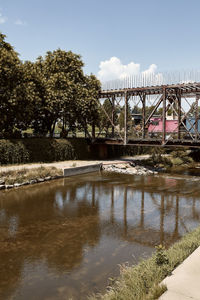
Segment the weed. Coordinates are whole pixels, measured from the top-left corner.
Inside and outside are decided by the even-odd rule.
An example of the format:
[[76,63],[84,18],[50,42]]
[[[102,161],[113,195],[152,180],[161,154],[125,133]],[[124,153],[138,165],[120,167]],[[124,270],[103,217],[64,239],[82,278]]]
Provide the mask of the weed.
[[155,247],[157,251],[156,250],[155,261],[158,266],[160,266],[164,264],[168,264],[169,262],[169,261],[166,254],[165,247],[163,245],[159,245]]
[[44,178],[50,176],[55,176],[62,175],[62,170],[58,169],[54,167],[46,167],[42,166],[38,168],[26,169],[15,170],[2,172],[0,174],[0,178],[4,178],[6,184],[22,183],[26,181],[34,180],[40,178]]

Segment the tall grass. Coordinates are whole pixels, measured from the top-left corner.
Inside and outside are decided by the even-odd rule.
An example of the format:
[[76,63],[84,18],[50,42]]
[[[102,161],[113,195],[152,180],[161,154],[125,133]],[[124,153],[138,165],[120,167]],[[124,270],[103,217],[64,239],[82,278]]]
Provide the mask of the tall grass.
[[44,167],[42,166],[38,168],[27,169],[13,170],[2,172],[0,174],[0,178],[2,178],[4,179],[6,184],[22,183],[25,182],[32,180],[38,180],[36,179],[41,178],[43,179],[50,176],[52,177],[57,176],[59,176],[63,174],[62,170],[55,167]]
[[171,274],[171,272],[199,246],[200,246],[200,227],[197,229],[183,237],[183,238],[172,246],[167,250],[160,247],[158,248],[156,253],[152,255],[152,257],[146,260],[142,260],[138,265],[130,267],[131,266],[121,266],[120,273],[120,277],[116,280],[112,286],[108,287],[107,292],[103,295],[100,294],[89,297],[90,300],[102,299],[107,300],[148,300],[157,299],[166,289],[166,287],[161,285],[160,284],[165,277]]

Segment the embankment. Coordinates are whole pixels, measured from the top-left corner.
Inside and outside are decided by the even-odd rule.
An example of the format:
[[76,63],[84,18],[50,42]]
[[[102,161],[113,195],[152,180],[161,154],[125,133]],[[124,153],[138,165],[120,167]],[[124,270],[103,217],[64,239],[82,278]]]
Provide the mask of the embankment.
[[165,277],[171,274],[171,272],[189,256],[194,250],[200,246],[200,227],[190,233],[189,233],[167,250],[160,246],[157,247],[157,251],[151,258],[141,261],[138,265],[134,266],[121,266],[121,272],[120,277],[116,279],[113,285],[109,287],[107,293],[103,295],[91,296],[89,300],[112,300],[116,299],[131,300],[149,300],[158,299],[161,294],[166,290],[166,287],[160,284]]
[[136,155],[146,153],[150,150],[147,148],[135,147],[115,146],[111,146],[107,145],[105,153],[106,157],[101,157],[101,146],[97,145],[92,145],[89,139],[80,138],[78,139],[73,138],[65,139],[36,138],[35,138],[29,138],[25,139],[0,140],[0,165],[15,164],[35,163],[40,162],[49,162],[71,160],[86,160],[95,159],[110,158],[119,157],[125,155]]

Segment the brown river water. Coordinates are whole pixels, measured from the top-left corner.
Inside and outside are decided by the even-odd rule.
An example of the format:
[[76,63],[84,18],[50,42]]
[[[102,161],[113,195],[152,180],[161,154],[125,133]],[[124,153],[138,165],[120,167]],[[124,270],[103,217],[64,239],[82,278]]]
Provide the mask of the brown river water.
[[86,299],[89,294],[99,292],[104,292],[110,278],[119,275],[119,265],[124,263],[135,264],[142,258],[150,256],[154,250],[155,245],[162,244],[169,246],[186,233],[199,225],[200,217],[200,177],[168,174],[153,176],[133,176],[127,175],[94,173],[91,174],[62,179],[13,190],[0,192],[0,299],[35,300]]

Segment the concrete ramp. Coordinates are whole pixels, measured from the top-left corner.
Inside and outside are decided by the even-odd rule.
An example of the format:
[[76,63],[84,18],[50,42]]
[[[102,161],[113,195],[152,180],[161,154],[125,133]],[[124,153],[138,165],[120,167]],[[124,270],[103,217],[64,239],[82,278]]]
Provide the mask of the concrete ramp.
[[79,167],[67,168],[63,169],[63,173],[64,177],[74,176],[77,175],[89,173],[94,172],[100,171],[102,167],[102,163],[97,164],[89,165]]

